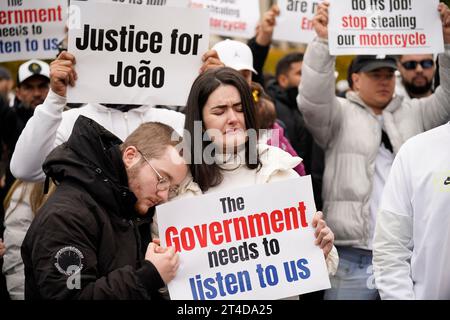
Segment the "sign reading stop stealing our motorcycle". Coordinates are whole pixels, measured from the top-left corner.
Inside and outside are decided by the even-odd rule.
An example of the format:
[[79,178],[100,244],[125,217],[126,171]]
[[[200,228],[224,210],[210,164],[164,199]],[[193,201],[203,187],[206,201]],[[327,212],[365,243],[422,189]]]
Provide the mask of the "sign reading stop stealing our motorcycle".
[[420,54],[439,53],[444,51],[442,25],[438,10],[438,0],[330,0],[329,13],[328,35],[330,54],[335,55],[345,55],[370,54],[374,55],[391,54]]

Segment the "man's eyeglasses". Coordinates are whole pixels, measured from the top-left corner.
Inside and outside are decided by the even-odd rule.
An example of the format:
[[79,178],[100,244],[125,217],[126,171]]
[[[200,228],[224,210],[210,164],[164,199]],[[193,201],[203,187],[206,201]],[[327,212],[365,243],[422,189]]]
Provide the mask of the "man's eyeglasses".
[[170,193],[175,194],[177,193],[179,187],[175,186],[171,187],[170,185],[170,181],[166,178],[161,175],[152,165],[148,159],[146,157],[141,151],[137,149],[137,150],[141,155],[143,158],[149,165],[155,173],[157,176],[158,181],[156,187],[157,191],[164,191],[169,190]]
[[402,66],[407,70],[414,70],[416,69],[418,64],[420,64],[423,69],[428,69],[433,67],[434,65],[434,61],[431,59],[426,59],[428,60],[416,61],[407,61],[402,63]]

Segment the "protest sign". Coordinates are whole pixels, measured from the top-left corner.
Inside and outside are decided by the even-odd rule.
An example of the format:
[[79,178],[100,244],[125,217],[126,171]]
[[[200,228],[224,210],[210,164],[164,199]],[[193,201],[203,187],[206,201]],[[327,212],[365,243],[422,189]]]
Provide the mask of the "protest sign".
[[93,0],[97,2],[108,3],[130,4],[139,5],[146,5],[161,6],[180,7],[184,7],[184,8],[188,7],[189,1],[190,0]]
[[331,0],[329,10],[329,22],[328,29],[330,54],[335,55],[360,54],[414,54],[437,53],[444,51],[443,41],[442,26],[438,10],[438,0]]
[[256,28],[260,18],[260,13],[259,0],[190,0],[190,8],[204,8],[209,10],[210,14],[210,32],[212,34],[230,37],[235,37],[250,38],[254,36]]
[[67,11],[67,0],[2,0],[0,3],[0,62],[7,61],[25,60],[33,58],[38,59],[51,59],[55,58],[58,52],[58,44],[64,37],[64,29]]
[[[89,2],[71,1],[69,22],[69,40],[68,49],[76,58],[76,70],[78,78],[75,86],[68,89],[68,101],[76,103],[90,102],[120,104],[140,104],[185,105],[190,88],[201,67],[201,57],[208,48],[209,40],[208,11],[200,10],[162,6],[137,6],[129,5],[123,6]],[[128,18],[133,17],[132,23]]]
[[176,276],[168,285],[171,299],[203,300],[222,299],[275,299],[289,297],[312,291],[325,289],[331,287],[322,250],[314,244],[314,230],[311,225],[315,209],[310,176],[282,181],[208,194],[191,198],[172,201],[157,207],[156,211],[158,222],[160,239],[163,246],[174,246],[180,254],[180,266]]
[[276,25],[274,29],[273,39],[300,43],[308,43],[312,41],[315,36],[312,24],[312,20],[319,4],[323,0],[278,0],[278,5],[280,10],[280,14],[276,19]]

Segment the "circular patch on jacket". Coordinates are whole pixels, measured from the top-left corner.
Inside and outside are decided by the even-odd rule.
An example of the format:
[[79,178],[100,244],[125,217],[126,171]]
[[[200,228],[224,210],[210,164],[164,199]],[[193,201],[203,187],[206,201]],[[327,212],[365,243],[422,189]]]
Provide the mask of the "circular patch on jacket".
[[66,246],[59,250],[55,256],[56,261],[54,265],[55,265],[59,272],[65,275],[69,276],[75,273],[80,271],[83,267],[82,259],[84,259],[84,257],[80,250],[72,246]]

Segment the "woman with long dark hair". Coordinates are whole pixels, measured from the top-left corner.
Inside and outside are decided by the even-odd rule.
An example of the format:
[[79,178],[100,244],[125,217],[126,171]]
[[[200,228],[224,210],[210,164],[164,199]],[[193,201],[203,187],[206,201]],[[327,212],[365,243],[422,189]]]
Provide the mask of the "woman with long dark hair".
[[[254,102],[250,87],[241,74],[233,69],[225,67],[207,71],[197,77],[191,89],[186,108],[186,117],[184,137],[185,144],[184,155],[190,167],[190,175],[180,187],[177,198],[184,198],[203,194],[276,181],[298,177],[297,173],[293,170],[302,160],[298,157],[294,157],[277,147],[266,145],[258,142],[258,126]],[[316,213],[311,224],[316,228],[316,242],[324,252],[329,272],[333,273],[337,270],[338,259],[337,252],[333,245],[334,235],[322,218],[322,213]],[[153,226],[154,233],[157,227],[155,222]]]

